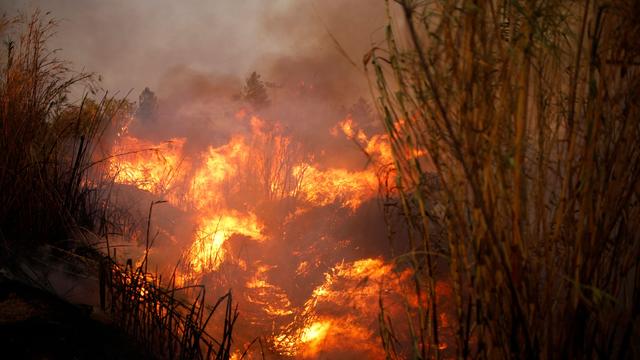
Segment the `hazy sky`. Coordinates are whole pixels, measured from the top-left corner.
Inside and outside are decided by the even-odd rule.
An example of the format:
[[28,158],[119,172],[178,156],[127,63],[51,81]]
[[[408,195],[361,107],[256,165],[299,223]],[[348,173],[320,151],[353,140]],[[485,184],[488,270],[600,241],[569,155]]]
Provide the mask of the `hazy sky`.
[[384,0],[121,0],[2,0],[0,11],[13,16],[18,10],[27,12],[38,8],[61,20],[56,37],[52,40],[52,46],[64,49],[59,57],[72,61],[76,68],[102,74],[104,88],[124,92],[133,89],[133,94],[138,94],[145,85],[155,89],[171,69],[186,68],[215,76],[230,75],[244,77],[254,69],[268,76],[273,71],[283,74],[291,62],[301,64],[312,58],[316,73],[323,74],[333,71],[332,63],[343,62],[338,67],[344,72],[346,61],[339,53],[328,34],[327,29],[337,38],[358,64],[374,39],[382,37],[380,29],[384,22]]

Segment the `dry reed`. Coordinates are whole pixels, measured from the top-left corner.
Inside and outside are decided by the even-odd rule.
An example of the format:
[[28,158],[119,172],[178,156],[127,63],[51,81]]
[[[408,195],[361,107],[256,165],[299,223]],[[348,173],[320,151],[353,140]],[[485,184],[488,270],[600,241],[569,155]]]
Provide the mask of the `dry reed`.
[[[376,103],[393,147],[397,180],[392,190],[398,199],[396,211],[406,218],[410,234],[410,251],[398,261],[413,269],[418,308],[407,308],[411,352],[405,355],[396,350],[399,336],[392,326],[399,321],[380,314],[381,337],[389,358],[408,356],[421,359],[455,356],[461,358],[632,358],[640,356],[638,344],[632,340],[640,335],[640,203],[640,42],[640,7],[637,2],[588,0],[580,2],[553,0],[521,1],[425,1],[399,0],[387,3],[390,25],[386,27],[386,46],[373,49],[363,60],[371,75]],[[443,339],[435,283],[439,278],[449,282],[453,289],[453,335]]]

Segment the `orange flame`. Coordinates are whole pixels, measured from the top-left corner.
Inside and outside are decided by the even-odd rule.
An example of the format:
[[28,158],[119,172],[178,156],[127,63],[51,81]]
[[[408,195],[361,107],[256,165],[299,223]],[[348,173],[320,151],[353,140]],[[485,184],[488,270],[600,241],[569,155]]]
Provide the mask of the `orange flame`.
[[371,319],[375,319],[378,309],[370,304],[377,304],[381,284],[387,280],[393,272],[393,266],[378,258],[367,258],[352,262],[338,264],[325,274],[324,282],[316,287],[294,321],[281,328],[282,332],[274,335],[271,339],[274,348],[283,355],[305,358],[316,358],[324,351],[334,351],[343,349],[347,343],[351,350],[366,355],[370,358],[380,358],[384,356],[376,341],[377,334],[371,330]]
[[110,163],[110,172],[114,178],[115,182],[136,186],[137,188],[158,194],[165,194],[175,182],[177,174],[182,164],[182,148],[185,142],[185,138],[175,138],[163,143],[156,144],[129,136],[124,136],[119,138],[118,144],[113,151],[117,156]]
[[294,173],[304,179],[300,187],[300,191],[304,199],[314,206],[325,206],[339,201],[344,206],[354,210],[358,208],[362,202],[371,198],[375,195],[378,183],[376,175],[370,171],[353,172],[343,169],[328,169],[323,171],[311,165],[305,164],[294,168]]
[[[246,109],[235,113],[236,121],[246,123],[249,133],[233,135],[226,144],[216,147],[210,146],[200,153],[184,154],[185,139],[173,139],[169,142],[156,144],[127,135],[120,136],[113,152],[123,155],[112,158],[110,171],[116,182],[130,185],[164,197],[174,206],[195,213],[196,220],[191,244],[184,254],[189,274],[182,274],[181,281],[187,281],[197,275],[219,270],[224,262],[232,259],[228,240],[235,236],[243,236],[257,242],[270,241],[258,205],[259,201],[293,200],[296,205],[289,216],[296,216],[313,207],[335,205],[355,211],[366,201],[377,195],[378,179],[374,166],[360,171],[352,171],[341,168],[324,168],[302,153],[302,147],[285,134],[279,124],[267,122],[255,116],[248,116]],[[267,275],[270,268],[257,262],[250,264],[255,272],[244,285],[246,300],[259,306],[270,320],[280,319],[281,326],[274,326],[270,341],[272,348],[281,355],[316,359],[322,352],[344,348],[345,344],[369,358],[383,357],[371,319],[376,319],[378,309],[370,304],[377,304],[381,286],[393,272],[393,266],[378,258],[368,258],[350,262],[339,263],[324,275],[324,281],[315,287],[309,298],[302,305],[294,305],[284,290],[271,282]],[[392,164],[392,151],[387,138],[379,135],[369,136],[350,118],[346,118],[335,127],[355,142],[371,157],[375,166]],[[314,261],[300,261],[295,271],[299,275],[308,274]],[[249,265],[241,259],[236,259],[245,271]]]
[[206,218],[201,220],[201,224],[196,231],[196,240],[188,251],[188,256],[189,262],[194,272],[199,273],[205,271],[215,271],[225,259],[226,251],[223,246],[225,241],[233,235],[243,235],[258,241],[264,240],[261,233],[261,228],[255,215],[251,214],[244,216],[234,213],[219,216],[214,218]]

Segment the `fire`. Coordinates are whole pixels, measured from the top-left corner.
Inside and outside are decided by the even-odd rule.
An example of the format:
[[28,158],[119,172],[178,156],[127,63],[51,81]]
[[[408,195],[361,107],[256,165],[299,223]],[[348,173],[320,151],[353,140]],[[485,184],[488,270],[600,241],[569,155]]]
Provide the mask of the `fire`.
[[246,216],[242,216],[236,213],[226,214],[213,218],[209,218],[203,219],[200,226],[196,231],[196,240],[188,251],[188,256],[189,262],[194,272],[199,273],[205,270],[212,271],[216,270],[224,260],[226,252],[223,246],[225,241],[233,235],[243,235],[258,241],[262,241],[261,226],[253,213]]
[[301,339],[303,346],[297,357],[311,359],[319,358],[322,353],[348,353],[340,357],[352,358],[354,354],[358,353],[372,359],[385,357],[383,351],[376,346],[375,338],[377,334],[369,329],[369,326],[354,326],[349,323],[360,319],[348,316],[341,319],[330,319],[313,322],[310,327],[304,329]]
[[[130,185],[165,197],[175,206],[185,209],[194,208],[209,213],[225,209],[227,205],[221,195],[225,192],[239,192],[249,190],[262,189],[263,195],[270,199],[297,198],[308,203],[309,206],[324,206],[334,203],[353,210],[357,209],[361,203],[375,196],[378,184],[376,173],[371,170],[354,171],[338,168],[323,169],[301,157],[297,158],[291,154],[300,152],[300,146],[282,134],[278,123],[268,127],[265,121],[253,115],[248,120],[252,136],[238,134],[232,137],[227,144],[217,147],[210,146],[201,154],[189,157],[183,154],[184,137],[157,144],[124,134],[119,139],[113,151],[116,155],[110,163],[110,171],[116,182]],[[365,149],[385,161],[390,157],[390,151],[384,138],[377,136],[368,139],[360,129],[357,136],[366,143]],[[353,121],[349,117],[339,124],[349,137],[355,131]],[[235,119],[242,120],[247,118],[246,110],[239,110]],[[239,189],[240,184],[251,189]]]
[[[397,293],[401,292],[398,282],[405,274],[395,274],[393,265],[380,258],[367,258],[336,263],[311,285],[304,296],[292,297],[286,286],[269,277],[278,267],[255,259],[238,257],[234,250],[234,240],[241,236],[265,250],[277,240],[286,239],[286,234],[274,231],[269,224],[286,223],[312,209],[331,205],[354,213],[363,203],[378,195],[378,178],[375,167],[392,164],[392,153],[387,137],[378,135],[369,136],[350,118],[346,118],[334,128],[356,142],[368,155],[373,165],[358,171],[323,166],[305,154],[302,145],[293,140],[277,122],[268,122],[241,109],[233,115],[234,120],[246,126],[247,131],[232,135],[226,144],[204,147],[199,151],[185,153],[185,139],[173,139],[168,142],[154,143],[125,134],[118,139],[110,165],[111,174],[117,183],[131,185],[164,198],[177,208],[194,216],[194,226],[190,244],[184,251],[184,274],[177,274],[184,284],[204,274],[220,271],[226,262],[232,263],[248,275],[241,280],[243,301],[260,309],[261,325],[267,321],[273,324],[267,339],[270,349],[283,356],[314,358],[327,351],[343,351],[346,345],[356,354],[364,354],[368,358],[384,357],[377,338],[377,306],[382,284],[392,284]],[[320,263],[316,258],[296,259],[291,274],[303,278],[314,274]],[[278,203],[290,204],[279,218],[271,213]]]
[[289,299],[284,291],[275,285],[271,284],[267,278],[266,273],[271,267],[263,265],[259,265],[254,277],[245,285],[248,290],[247,300],[255,304],[260,305],[266,314],[271,317],[287,316],[293,314],[292,305]]
[[304,176],[304,180],[300,187],[300,191],[304,199],[315,206],[324,206],[340,201],[344,206],[354,210],[358,208],[362,202],[369,199],[375,195],[378,183],[377,176],[373,173],[368,171],[356,172],[352,172],[342,169],[335,169],[321,170],[313,166],[307,165],[294,168],[294,174]]
[[310,327],[306,328],[302,331],[301,337],[300,339],[302,343],[311,343],[313,347],[316,347],[319,342],[323,340],[326,336],[331,324],[328,320],[323,322],[316,322],[312,323]]
[[247,147],[242,137],[233,137],[228,144],[217,148],[209,147],[204,155],[201,167],[198,169],[190,182],[190,188],[189,192],[191,200],[191,205],[198,209],[207,209],[219,207],[222,200],[221,195],[225,181],[227,181],[237,174],[240,164],[246,160]]
[[114,150],[116,156],[110,164],[110,170],[115,182],[132,185],[140,189],[159,194],[165,194],[174,183],[182,163],[182,148],[185,142],[185,138],[175,138],[160,144],[156,144],[129,136],[122,136]]
[[[347,342],[352,350],[366,354],[371,358],[380,358],[385,356],[376,345],[376,333],[372,331],[371,320],[376,319],[377,307],[370,305],[378,303],[382,284],[399,284],[398,279],[393,279],[393,266],[379,258],[366,258],[347,263],[340,263],[324,274],[324,282],[316,287],[294,320],[281,328],[282,332],[273,336],[271,340],[274,348],[281,354],[305,358],[317,358],[322,351],[339,351]],[[407,274],[400,275],[401,282],[406,280]]]
[[393,155],[390,142],[387,135],[374,135],[370,137],[366,134],[364,130],[360,129],[353,119],[349,116],[342,120],[331,130],[335,137],[338,133],[338,129],[349,139],[353,141],[378,165],[385,166],[393,163]]

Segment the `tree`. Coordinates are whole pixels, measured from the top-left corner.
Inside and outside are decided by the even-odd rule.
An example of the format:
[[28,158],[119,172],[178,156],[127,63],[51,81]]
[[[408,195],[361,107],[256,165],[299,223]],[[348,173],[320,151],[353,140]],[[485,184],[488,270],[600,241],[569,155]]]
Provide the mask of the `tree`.
[[242,90],[242,99],[246,101],[250,104],[256,109],[260,109],[266,107],[270,104],[265,84],[261,79],[259,74],[254,71],[246,80],[246,82]]
[[152,120],[155,116],[157,112],[158,106],[158,101],[156,95],[147,87],[140,93],[139,100],[138,108],[136,112],[136,116],[140,119],[144,121],[148,121]]

